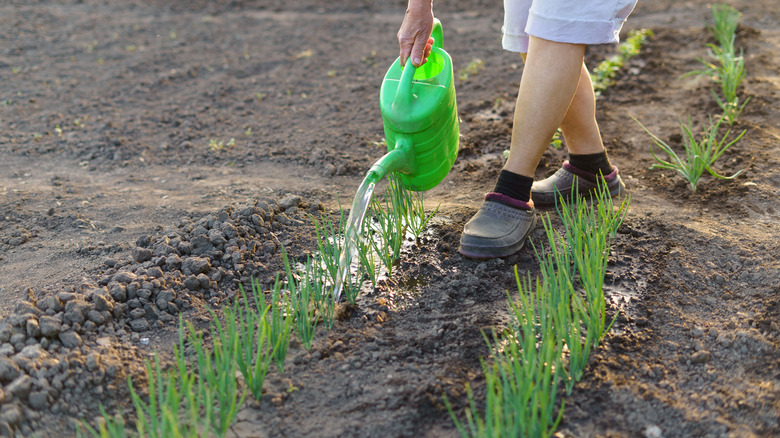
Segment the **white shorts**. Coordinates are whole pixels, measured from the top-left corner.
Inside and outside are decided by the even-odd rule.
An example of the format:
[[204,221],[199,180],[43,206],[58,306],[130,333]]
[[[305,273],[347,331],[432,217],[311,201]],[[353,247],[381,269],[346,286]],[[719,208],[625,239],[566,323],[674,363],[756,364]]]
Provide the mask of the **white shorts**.
[[557,42],[580,44],[594,44],[617,43],[619,39],[619,33],[625,20],[632,11],[638,0],[504,0],[505,15],[502,40],[503,48],[509,51],[527,53],[528,47],[529,35],[540,38]]

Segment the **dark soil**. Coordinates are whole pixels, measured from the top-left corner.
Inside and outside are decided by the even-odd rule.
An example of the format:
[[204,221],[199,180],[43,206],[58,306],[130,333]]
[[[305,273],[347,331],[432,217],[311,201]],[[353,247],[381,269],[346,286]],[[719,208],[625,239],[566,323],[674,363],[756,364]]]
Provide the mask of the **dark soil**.
[[[301,261],[316,248],[309,214],[332,214],[351,200],[364,172],[384,151],[377,93],[385,70],[397,56],[396,36],[405,1],[219,1],[11,0],[0,6],[0,316],[0,436],[73,436],[75,419],[94,423],[100,405],[133,419],[126,388],[127,376],[143,385],[143,359],[170,354],[179,314],[200,327],[253,276],[267,289],[281,265],[280,246]],[[663,436],[780,436],[780,158],[780,16],[773,0],[731,2],[744,13],[736,43],[745,50],[747,74],[742,93],[752,99],[731,133],[748,132],[716,165],[723,173],[745,172],[729,182],[706,177],[693,194],[676,174],[651,168],[650,141],[631,116],[672,144],[681,145],[678,116],[701,124],[718,111],[708,78],[681,78],[706,57],[708,2],[641,2],[624,29],[651,28],[656,34],[599,100],[598,117],[607,146],[631,193],[631,209],[614,242],[605,285],[611,313],[618,319],[567,402],[559,436],[652,436],[659,428]],[[481,333],[507,326],[506,291],[516,290],[513,268],[536,275],[539,267],[530,247],[509,258],[483,262],[466,259],[456,253],[460,232],[494,182],[508,145],[516,90],[523,69],[520,58],[500,49],[501,3],[472,0],[435,6],[456,70],[479,57],[485,68],[456,85],[461,123],[461,151],[451,175],[425,196],[428,208],[440,205],[438,216],[421,242],[408,245],[394,275],[371,290],[328,331],[320,329],[311,352],[293,344],[284,374],[271,373],[262,400],[246,402],[232,431],[235,436],[333,437],[338,436],[458,436],[441,398],[446,393],[460,414],[467,403],[466,382],[482,397],[480,358],[489,354]],[[549,149],[537,171],[538,178],[554,172],[566,157],[564,150]],[[614,52],[614,47],[589,47],[586,61],[591,67]]]

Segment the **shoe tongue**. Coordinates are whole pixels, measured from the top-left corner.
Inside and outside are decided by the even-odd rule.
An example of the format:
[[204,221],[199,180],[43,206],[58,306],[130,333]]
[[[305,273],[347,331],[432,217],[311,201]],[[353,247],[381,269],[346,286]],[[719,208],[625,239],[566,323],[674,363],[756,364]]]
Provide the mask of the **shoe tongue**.
[[519,200],[513,198],[503,194],[495,192],[490,192],[485,195],[485,201],[495,201],[517,209],[526,210],[533,210],[532,204]]

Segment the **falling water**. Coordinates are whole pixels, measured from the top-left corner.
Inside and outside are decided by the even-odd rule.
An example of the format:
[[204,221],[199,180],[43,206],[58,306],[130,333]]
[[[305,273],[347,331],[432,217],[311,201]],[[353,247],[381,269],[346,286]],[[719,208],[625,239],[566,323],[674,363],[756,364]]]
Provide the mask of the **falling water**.
[[334,287],[333,294],[334,302],[338,302],[345,282],[348,275],[350,275],[350,268],[354,259],[357,255],[357,244],[360,237],[362,224],[372,195],[374,191],[377,179],[375,173],[369,172],[357,191],[346,223],[344,244],[342,250],[339,261],[339,267]]

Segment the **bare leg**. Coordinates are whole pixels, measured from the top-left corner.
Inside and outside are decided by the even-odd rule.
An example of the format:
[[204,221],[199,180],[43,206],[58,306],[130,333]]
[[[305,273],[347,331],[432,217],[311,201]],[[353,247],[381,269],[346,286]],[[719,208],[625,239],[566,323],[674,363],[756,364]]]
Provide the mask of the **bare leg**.
[[[580,78],[583,69],[584,45],[553,42],[531,36],[526,62],[521,81],[515,111],[510,154],[504,169],[523,176],[532,177],[540,159],[553,134],[561,124],[580,85]],[[575,117],[569,129],[577,131],[581,125],[579,117]],[[588,99],[582,99],[586,104]]]
[[590,76],[584,63],[581,70],[578,86],[567,112],[562,121],[560,126],[570,153],[577,154],[590,154],[599,153],[604,150],[603,143],[595,116],[595,96]]

